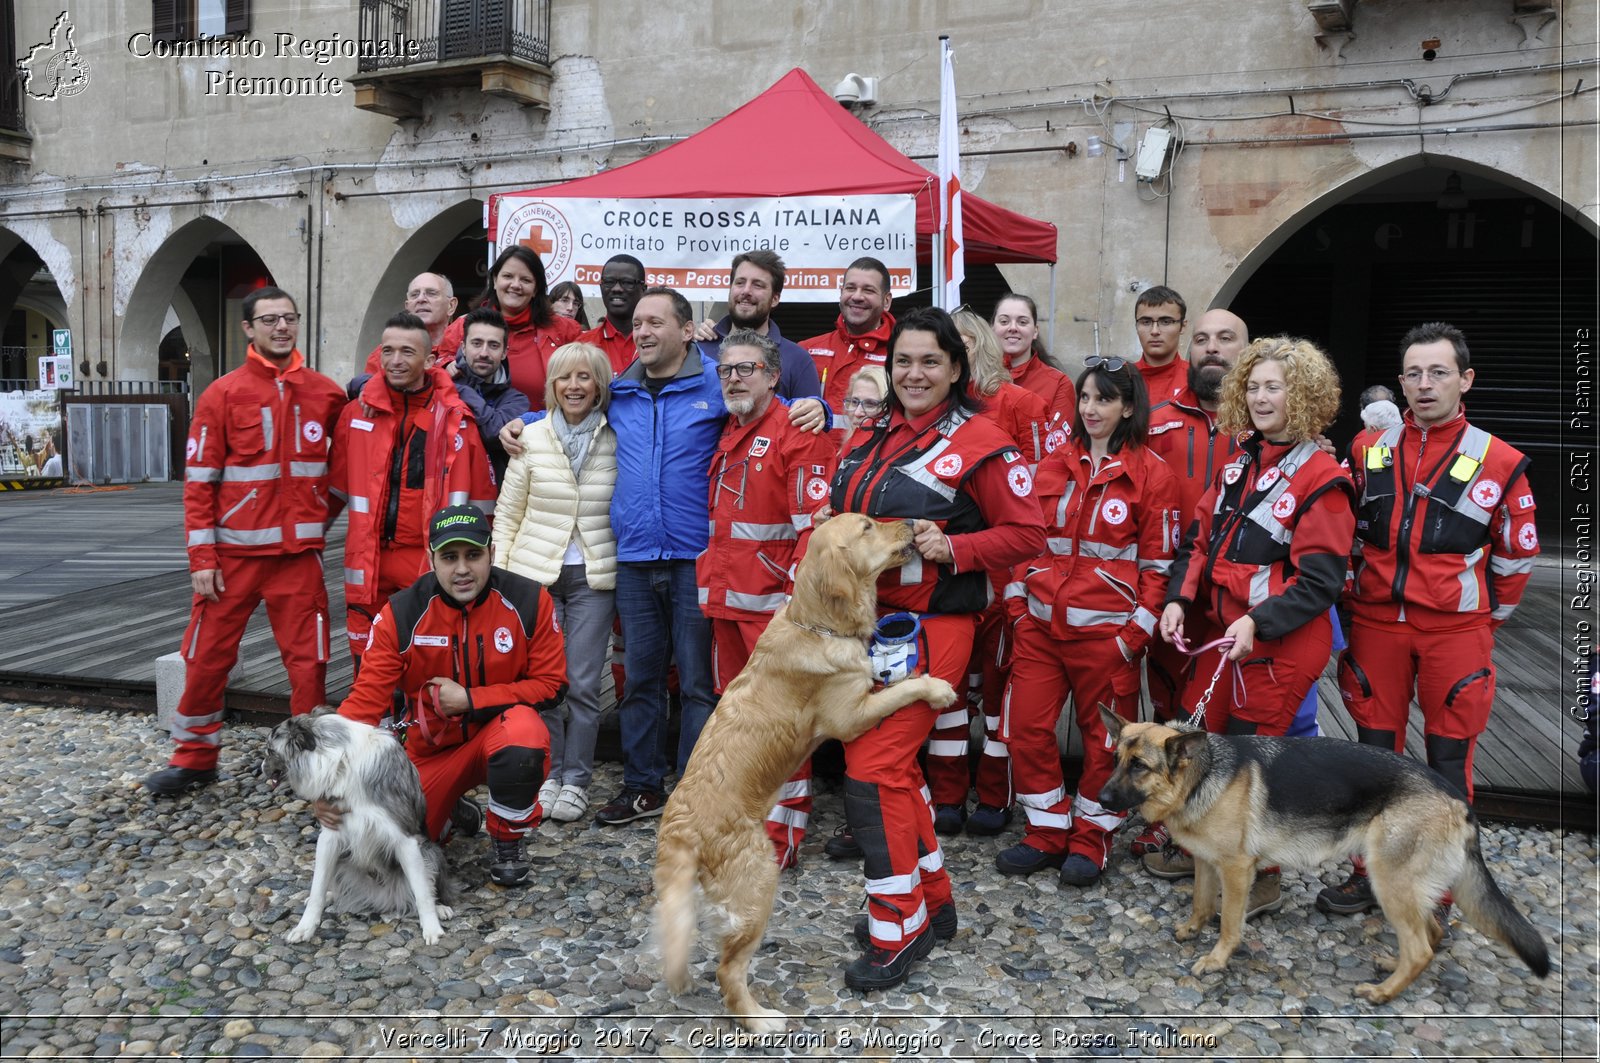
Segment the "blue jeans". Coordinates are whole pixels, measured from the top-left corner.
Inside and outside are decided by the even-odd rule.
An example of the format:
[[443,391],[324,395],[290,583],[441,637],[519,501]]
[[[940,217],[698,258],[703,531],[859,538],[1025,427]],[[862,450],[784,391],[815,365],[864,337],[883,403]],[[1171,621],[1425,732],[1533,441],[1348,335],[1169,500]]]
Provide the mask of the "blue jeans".
[[564,566],[556,582],[548,590],[564,635],[567,666],[568,695],[560,704],[541,712],[550,734],[550,762],[546,777],[586,789],[590,782],[601,713],[599,702],[602,681],[609,659],[609,649],[614,608],[613,590],[594,590],[588,585],[583,564]]
[[676,768],[681,774],[699,734],[715,705],[711,658],[711,624],[699,608],[695,564],[691,559],[661,562],[622,562],[618,564],[615,600],[623,631],[625,680],[624,693],[618,709],[624,762],[624,789],[662,793],[668,766],[666,740],[669,705],[667,687],[669,663],[677,665],[682,713]]

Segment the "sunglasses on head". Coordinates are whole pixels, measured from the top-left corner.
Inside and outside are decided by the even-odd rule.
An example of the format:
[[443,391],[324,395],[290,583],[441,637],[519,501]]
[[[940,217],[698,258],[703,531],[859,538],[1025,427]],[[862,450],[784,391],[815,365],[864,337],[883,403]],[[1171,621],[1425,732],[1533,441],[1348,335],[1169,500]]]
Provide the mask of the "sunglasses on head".
[[1085,359],[1084,365],[1086,369],[1104,368],[1109,372],[1119,372],[1128,364],[1122,357],[1105,357],[1094,355]]

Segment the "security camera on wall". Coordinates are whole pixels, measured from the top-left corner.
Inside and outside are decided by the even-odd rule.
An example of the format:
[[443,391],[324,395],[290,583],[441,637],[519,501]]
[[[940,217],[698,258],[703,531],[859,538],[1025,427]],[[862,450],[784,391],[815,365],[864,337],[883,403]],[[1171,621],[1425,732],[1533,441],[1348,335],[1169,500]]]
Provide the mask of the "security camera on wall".
[[877,103],[878,95],[878,78],[861,76],[852,72],[839,82],[832,91],[833,98],[842,105],[848,108],[866,107]]

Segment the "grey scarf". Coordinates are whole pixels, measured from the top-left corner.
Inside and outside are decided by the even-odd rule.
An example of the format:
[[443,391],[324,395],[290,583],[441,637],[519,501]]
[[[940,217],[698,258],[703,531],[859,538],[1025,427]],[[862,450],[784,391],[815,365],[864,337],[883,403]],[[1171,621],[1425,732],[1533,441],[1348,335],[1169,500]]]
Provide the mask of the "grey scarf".
[[552,411],[548,418],[559,442],[569,459],[574,478],[578,479],[598,431],[603,414],[596,408],[590,411],[582,421],[575,425],[571,424],[561,411]]

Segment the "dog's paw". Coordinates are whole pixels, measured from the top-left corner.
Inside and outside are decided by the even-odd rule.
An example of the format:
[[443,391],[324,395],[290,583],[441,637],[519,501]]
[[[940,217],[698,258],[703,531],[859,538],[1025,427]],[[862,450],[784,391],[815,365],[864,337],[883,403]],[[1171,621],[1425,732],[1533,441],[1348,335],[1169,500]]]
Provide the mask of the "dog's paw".
[[437,943],[443,935],[443,929],[437,920],[422,923],[421,931],[424,942],[430,945]]
[[1191,969],[1192,974],[1198,976],[1222,971],[1227,965],[1229,958],[1228,954],[1219,954],[1214,951],[1197,962]]
[[787,1024],[787,1017],[785,1013],[771,1009],[758,1009],[750,1014],[739,1016],[738,1021],[750,1032],[757,1035],[774,1035],[783,1032]]
[[290,931],[285,938],[287,942],[296,944],[308,941],[313,937],[317,928],[317,924],[302,922]]
[[1391,973],[1395,970],[1398,964],[1398,958],[1396,954],[1380,953],[1375,956],[1374,963],[1376,969],[1382,972]]
[[1201,928],[1201,924],[1191,919],[1180,925],[1175,929],[1174,934],[1176,940],[1180,942],[1185,942],[1195,937]]
[[1396,994],[1386,990],[1382,983],[1368,983],[1356,986],[1353,991],[1355,995],[1360,997],[1372,1004],[1383,1004],[1393,999]]
[[946,708],[957,700],[957,694],[951,684],[945,680],[934,677],[928,677],[926,701],[935,708]]
[[453,907],[445,905],[436,905],[435,911],[438,919],[442,921],[452,919],[455,914]]

